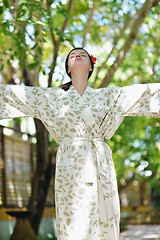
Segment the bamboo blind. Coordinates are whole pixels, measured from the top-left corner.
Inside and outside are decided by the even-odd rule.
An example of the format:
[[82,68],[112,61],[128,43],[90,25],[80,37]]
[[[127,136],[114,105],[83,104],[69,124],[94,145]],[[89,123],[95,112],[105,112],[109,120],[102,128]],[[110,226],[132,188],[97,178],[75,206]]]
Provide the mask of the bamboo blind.
[[[36,164],[36,157],[35,146],[31,140],[24,141],[20,136],[16,134],[13,136],[7,136],[3,134],[3,128],[0,128],[0,206],[11,207],[23,207],[28,205],[29,200],[31,193],[31,180],[32,174]],[[46,205],[52,206],[54,205],[53,186],[53,179],[50,184],[49,191],[47,197]]]

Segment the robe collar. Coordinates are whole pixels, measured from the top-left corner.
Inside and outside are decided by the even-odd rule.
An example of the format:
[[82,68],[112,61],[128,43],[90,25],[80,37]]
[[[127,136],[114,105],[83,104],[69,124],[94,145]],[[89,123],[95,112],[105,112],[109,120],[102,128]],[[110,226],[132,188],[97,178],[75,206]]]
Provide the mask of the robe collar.
[[86,94],[87,96],[90,91],[91,89],[91,87],[88,86],[88,84],[82,96],[78,93],[77,89],[72,85],[71,85],[69,90],[71,91],[69,92],[73,92],[78,96],[80,97],[78,98],[84,98]]

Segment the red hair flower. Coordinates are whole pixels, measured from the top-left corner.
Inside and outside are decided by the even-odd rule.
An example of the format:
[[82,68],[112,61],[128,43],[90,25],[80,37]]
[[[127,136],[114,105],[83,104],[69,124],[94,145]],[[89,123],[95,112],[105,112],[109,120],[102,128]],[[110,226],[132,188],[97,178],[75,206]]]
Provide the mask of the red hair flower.
[[95,63],[96,65],[96,62],[97,58],[95,57],[93,57],[92,53],[91,55],[91,59],[94,65]]

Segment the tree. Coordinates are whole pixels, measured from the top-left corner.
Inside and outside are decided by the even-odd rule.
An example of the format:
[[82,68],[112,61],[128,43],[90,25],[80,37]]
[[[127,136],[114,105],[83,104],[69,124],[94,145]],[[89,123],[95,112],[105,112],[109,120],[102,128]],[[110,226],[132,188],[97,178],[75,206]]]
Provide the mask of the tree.
[[[0,40],[1,64],[0,66],[2,82],[6,83],[19,84],[23,83],[29,86],[37,86],[42,85],[58,87],[64,79],[64,72],[61,67],[64,57],[70,48],[79,45],[90,48],[99,52],[99,62],[94,74],[90,82],[93,87],[106,86],[111,82],[114,85],[119,85],[131,84],[135,82],[150,82],[152,76],[155,82],[158,81],[159,74],[158,65],[158,54],[159,48],[158,33],[152,30],[158,28],[158,0],[146,0],[144,4],[139,1],[123,1],[95,0],[91,1],[59,0],[54,1],[50,0],[29,1],[11,0],[1,0],[0,4],[1,34]],[[29,208],[35,208],[35,213],[31,220],[32,227],[37,233],[45,202],[48,188],[52,172],[52,165],[51,160],[48,154],[48,134],[42,123],[38,120],[35,120],[37,140],[37,166],[35,174]],[[124,134],[123,127],[119,129],[122,135],[122,139],[126,137]],[[115,149],[122,148],[119,142],[115,141],[117,145],[115,145]],[[152,64],[152,75],[148,70]],[[150,28],[150,20],[152,20],[153,26]],[[144,31],[146,25],[149,31]],[[145,48],[145,45],[149,48],[148,52]],[[142,48],[145,54],[141,54]],[[115,140],[118,136],[119,135],[115,135]],[[150,57],[148,53],[153,54]]]

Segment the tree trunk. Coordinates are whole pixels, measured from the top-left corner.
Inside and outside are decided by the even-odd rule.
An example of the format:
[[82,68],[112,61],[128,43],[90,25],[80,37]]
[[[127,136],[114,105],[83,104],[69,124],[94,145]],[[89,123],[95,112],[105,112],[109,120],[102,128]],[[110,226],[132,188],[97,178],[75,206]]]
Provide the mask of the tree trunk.
[[145,183],[144,179],[140,185],[140,202],[143,207],[144,204],[145,197],[146,189],[146,181]]
[[32,227],[36,234],[38,233],[38,230],[41,219],[42,218],[43,210],[44,209],[48,191],[53,170],[53,165],[50,159],[49,160],[48,147],[48,133],[46,129],[41,121],[37,119],[35,119],[36,131],[37,142],[36,149],[37,155],[36,153],[37,159],[37,163],[36,170],[33,181],[32,192],[28,208],[34,210],[34,212],[30,219],[30,222]]

